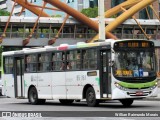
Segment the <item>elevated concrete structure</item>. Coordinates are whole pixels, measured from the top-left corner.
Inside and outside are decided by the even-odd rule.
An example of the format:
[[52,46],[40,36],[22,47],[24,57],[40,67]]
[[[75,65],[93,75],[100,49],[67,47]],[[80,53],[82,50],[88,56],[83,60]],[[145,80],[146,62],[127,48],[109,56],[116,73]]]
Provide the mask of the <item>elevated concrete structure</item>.
[[[6,33],[6,36],[3,41],[1,45],[4,46],[22,46],[22,42],[29,34],[34,24],[37,19],[37,17],[16,17],[12,16],[10,21],[8,29]],[[96,33],[96,32],[87,26],[81,23],[80,23],[73,18],[69,18],[66,22],[64,28],[63,28],[61,33],[55,44],[56,45],[60,45],[58,44],[65,43],[74,44],[80,41],[85,41],[92,38]],[[54,37],[55,37],[57,31],[58,31],[64,20],[64,18],[61,18],[41,17],[38,22],[37,28],[32,37],[31,42],[26,46],[44,46],[48,44],[48,40]],[[136,23],[133,19],[128,19],[130,20],[127,20],[122,24],[115,30],[112,32],[120,39],[132,39],[130,38],[137,39],[145,39],[145,36],[142,34],[138,34],[136,33],[140,30]],[[146,31],[146,32],[149,31],[153,32],[148,35],[152,36],[152,40],[159,40],[160,38],[160,27],[159,29],[160,22],[156,19],[149,20],[137,19],[138,21]],[[0,16],[0,35],[2,35],[5,26],[7,21],[8,21],[8,17],[4,16]],[[115,19],[113,18],[106,18],[105,21],[106,25],[113,21]],[[155,41],[157,47],[159,47],[160,46],[160,42],[159,41]],[[94,18],[90,18],[97,23],[98,19]]]

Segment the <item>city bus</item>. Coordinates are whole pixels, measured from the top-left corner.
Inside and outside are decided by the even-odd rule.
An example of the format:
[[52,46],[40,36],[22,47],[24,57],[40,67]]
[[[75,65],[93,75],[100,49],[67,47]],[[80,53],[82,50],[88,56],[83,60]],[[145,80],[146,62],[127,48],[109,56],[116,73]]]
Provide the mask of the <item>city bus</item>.
[[105,40],[101,42],[89,43],[80,42],[74,45],[62,44],[58,46],[48,46],[36,48],[25,48],[21,50],[4,52],[2,54],[3,59],[2,84],[2,93],[7,96],[17,98],[24,98],[28,99],[30,103],[34,105],[39,104],[44,104],[48,100],[59,100],[63,104],[71,104],[75,101],[86,101],[88,106],[97,106],[100,102],[104,102],[108,100],[119,100],[125,107],[131,106],[134,100],[149,97],[155,97],[157,94],[156,62],[155,53],[154,42],[147,40]]

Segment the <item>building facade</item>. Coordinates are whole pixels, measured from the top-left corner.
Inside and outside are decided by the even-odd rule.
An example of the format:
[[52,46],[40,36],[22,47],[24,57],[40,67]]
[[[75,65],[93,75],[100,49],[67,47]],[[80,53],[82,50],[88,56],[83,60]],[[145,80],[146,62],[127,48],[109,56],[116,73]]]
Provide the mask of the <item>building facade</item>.
[[[125,1],[126,0],[105,0],[105,8],[106,10],[110,9],[115,6]],[[142,10],[135,14],[135,15],[137,19],[149,19],[149,17],[148,17],[146,9],[144,9]],[[158,12],[159,10],[159,18],[160,16],[160,0],[157,0],[157,1],[153,3],[153,4],[155,11],[157,11]],[[147,7],[149,15],[150,15],[150,19],[156,19],[156,17],[150,7]],[[120,14],[119,12],[118,16]]]
[[[98,6],[98,0],[62,0],[60,1],[64,2],[73,8],[79,11],[80,11],[85,8],[94,7]],[[143,19],[156,18],[156,16],[154,15],[152,10],[148,7],[147,10],[148,8],[148,12],[150,16],[149,18],[145,9],[135,14],[136,18]],[[13,6],[14,2],[13,4],[12,0],[0,0],[0,9],[9,11],[10,12],[12,8],[12,7],[9,6]],[[125,1],[126,0],[103,0],[105,1],[104,5],[105,3],[105,8],[106,10],[110,9],[115,6]],[[45,12],[51,16],[55,16],[58,15],[63,17],[65,14],[66,13],[50,10],[44,10]],[[153,4],[155,11],[158,11],[160,17],[160,0],[157,0],[157,1],[153,3]],[[20,12],[22,8],[21,6],[17,4],[15,7],[13,14],[14,15],[18,15]],[[31,16],[35,16],[34,14],[27,10],[25,10],[24,12],[23,10],[22,16],[26,16],[27,17]],[[38,5],[42,5],[43,3],[43,1],[41,0],[28,0],[28,2],[32,2],[34,4]],[[48,4],[47,3],[47,7],[53,7],[52,5]],[[119,15],[122,13],[117,14]]]
[[[12,7],[14,3],[12,0],[0,0],[0,8],[1,10],[5,10],[9,12],[11,12],[12,8]],[[14,16],[18,15],[21,11],[22,7],[20,5],[16,4],[14,9],[13,14]],[[21,16],[25,16],[25,12],[24,10]]]

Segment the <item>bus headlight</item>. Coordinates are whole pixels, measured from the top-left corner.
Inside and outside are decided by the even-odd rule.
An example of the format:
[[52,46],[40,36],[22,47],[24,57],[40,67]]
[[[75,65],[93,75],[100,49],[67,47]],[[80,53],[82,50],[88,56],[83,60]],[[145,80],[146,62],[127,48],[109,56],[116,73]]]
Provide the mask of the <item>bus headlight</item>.
[[152,90],[157,87],[158,83],[156,82],[155,81],[155,85],[149,88]]
[[119,84],[119,83],[116,82],[114,83],[116,87],[122,90],[126,91],[127,89]]
[[159,85],[158,84],[158,82],[155,82],[155,86]]
[[150,86],[150,90],[152,90],[157,86],[152,86],[151,88]]

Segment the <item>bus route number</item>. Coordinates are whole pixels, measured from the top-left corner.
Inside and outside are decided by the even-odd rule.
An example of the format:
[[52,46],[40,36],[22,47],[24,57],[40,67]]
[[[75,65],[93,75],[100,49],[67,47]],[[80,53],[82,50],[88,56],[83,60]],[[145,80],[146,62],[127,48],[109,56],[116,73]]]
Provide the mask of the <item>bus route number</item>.
[[77,75],[76,79],[77,77],[77,81],[82,81],[86,80],[86,75]]

